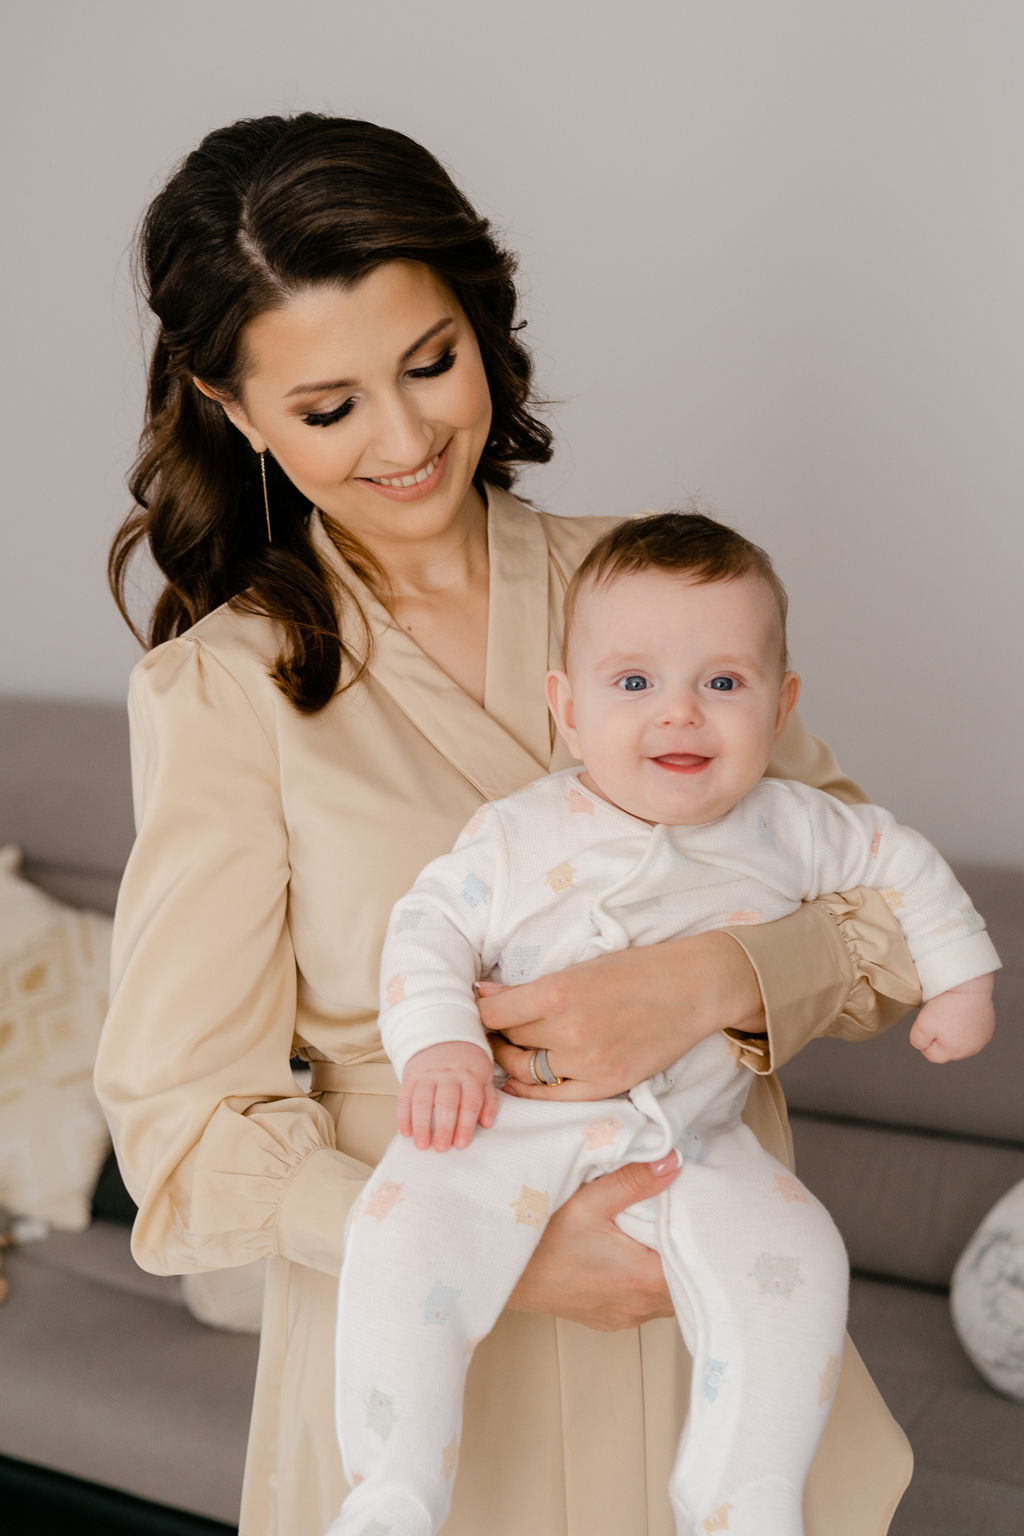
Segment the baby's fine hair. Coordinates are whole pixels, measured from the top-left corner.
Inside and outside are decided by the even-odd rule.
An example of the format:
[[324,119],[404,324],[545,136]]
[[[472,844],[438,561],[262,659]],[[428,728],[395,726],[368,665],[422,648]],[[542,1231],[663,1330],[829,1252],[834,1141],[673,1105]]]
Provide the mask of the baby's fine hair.
[[764,581],[773,595],[779,614],[781,658],[784,667],[788,662],[786,631],[788,597],[767,553],[747,538],[701,513],[675,511],[624,519],[599,539],[584,558],[568,584],[564,606],[564,654],[568,655],[569,642],[581,591],[588,585],[608,584],[618,576],[652,569],[684,574],[697,584],[724,582],[752,574]]

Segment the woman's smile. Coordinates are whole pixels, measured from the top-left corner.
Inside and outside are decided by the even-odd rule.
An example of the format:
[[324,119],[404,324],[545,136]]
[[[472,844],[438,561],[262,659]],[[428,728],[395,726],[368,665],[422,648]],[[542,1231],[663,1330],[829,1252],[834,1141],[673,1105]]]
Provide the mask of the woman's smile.
[[376,492],[392,500],[401,501],[413,501],[422,499],[436,491],[443,480],[447,464],[448,444],[420,467],[401,476],[389,477],[359,477]]

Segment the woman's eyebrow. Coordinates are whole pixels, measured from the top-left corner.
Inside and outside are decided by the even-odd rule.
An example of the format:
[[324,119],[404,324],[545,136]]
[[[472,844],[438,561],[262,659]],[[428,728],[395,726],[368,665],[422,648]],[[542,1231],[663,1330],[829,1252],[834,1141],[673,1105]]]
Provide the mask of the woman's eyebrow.
[[[299,395],[323,392],[329,390],[355,387],[358,381],[350,379],[343,379],[298,385],[288,391],[284,397],[286,399]],[[403,363],[407,361],[436,335],[448,326],[454,323],[452,316],[444,316],[424,333],[401,354],[399,361]]]

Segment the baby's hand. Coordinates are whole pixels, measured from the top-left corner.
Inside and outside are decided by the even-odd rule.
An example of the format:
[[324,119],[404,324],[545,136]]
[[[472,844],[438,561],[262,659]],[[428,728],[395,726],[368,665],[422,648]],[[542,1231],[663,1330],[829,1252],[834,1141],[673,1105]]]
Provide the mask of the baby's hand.
[[492,1079],[493,1061],[482,1048],[467,1042],[449,1042],[426,1048],[414,1054],[405,1067],[397,1102],[398,1129],[403,1136],[413,1136],[416,1148],[424,1150],[432,1146],[436,1151],[467,1147],[471,1141],[477,1123],[486,1128],[494,1124],[498,1105],[497,1093]]
[[990,974],[959,985],[929,1000],[921,1009],[910,1032],[910,1041],[930,1062],[941,1063],[967,1058],[981,1050],[991,1040],[995,1025],[992,997],[993,976]]

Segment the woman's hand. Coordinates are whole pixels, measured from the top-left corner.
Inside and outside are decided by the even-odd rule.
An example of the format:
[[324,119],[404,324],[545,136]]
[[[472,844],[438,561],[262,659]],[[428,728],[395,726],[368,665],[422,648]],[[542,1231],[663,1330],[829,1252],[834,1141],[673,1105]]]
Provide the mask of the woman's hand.
[[659,1255],[626,1235],[614,1223],[614,1216],[629,1205],[653,1197],[668,1187],[679,1174],[679,1160],[674,1152],[657,1165],[635,1163],[583,1185],[551,1218],[534,1254],[507,1303],[510,1309],[552,1314],[604,1332],[632,1328],[654,1318],[672,1316],[673,1310]]
[[[762,1001],[756,975],[743,949],[727,933],[716,931],[650,946],[627,948],[511,988],[485,982],[478,986],[480,1015],[488,1031],[497,1061],[510,1077],[503,1091],[522,1097],[592,1100],[615,1096],[666,1068],[703,1039],[726,1027],[757,1034],[765,1030]],[[546,1048],[551,1071],[567,1080],[559,1086],[536,1086],[528,1067],[532,1049]]]

